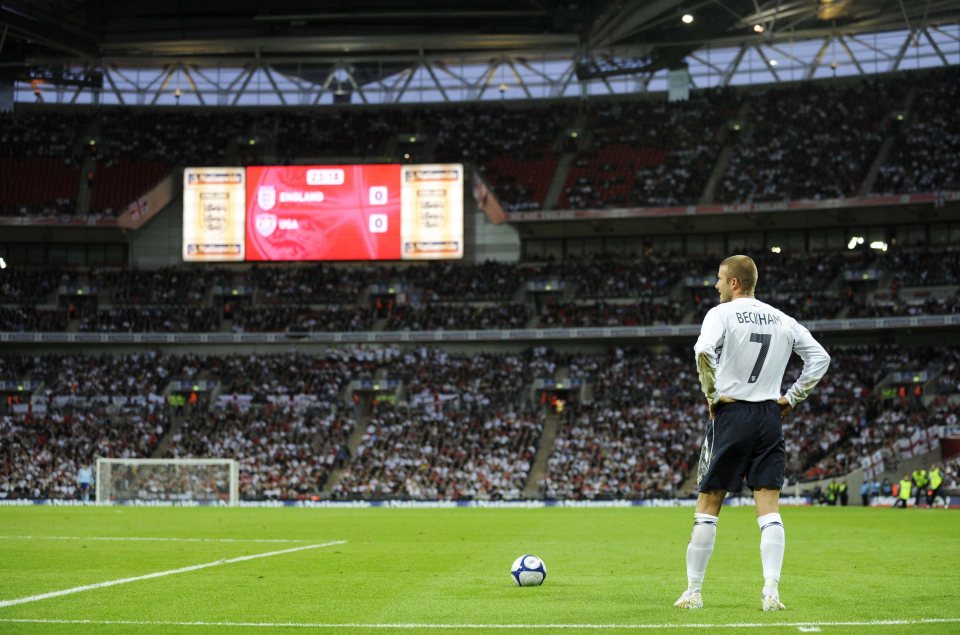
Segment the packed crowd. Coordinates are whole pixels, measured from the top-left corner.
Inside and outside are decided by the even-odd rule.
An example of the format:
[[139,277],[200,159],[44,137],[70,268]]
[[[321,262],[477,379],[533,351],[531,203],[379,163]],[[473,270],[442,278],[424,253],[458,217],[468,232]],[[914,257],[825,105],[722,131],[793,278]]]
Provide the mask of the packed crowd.
[[421,499],[518,499],[527,481],[543,428],[542,415],[532,414],[529,393],[523,390],[549,359],[549,351],[536,349],[517,354],[458,354],[422,347],[395,356],[384,368],[387,376],[403,381],[406,393],[404,402],[397,407],[386,402],[376,405],[354,460],[333,492],[336,498],[411,497]]
[[96,457],[129,458],[149,456],[169,426],[169,418],[160,395],[172,377],[191,377],[197,373],[197,358],[192,356],[167,356],[150,352],[123,356],[77,354],[0,356],[0,380],[26,386],[37,385],[31,399],[25,402],[14,392],[0,421],[0,498],[73,498],[77,492],[77,470],[82,466],[93,466]]
[[493,500],[520,498],[535,455],[543,424],[540,417],[490,409],[484,415],[474,416],[456,411],[435,411],[428,402],[410,411],[400,410],[388,405],[381,406],[370,420],[354,460],[332,492],[334,498],[401,498],[436,500],[474,499]]
[[860,301],[848,306],[847,318],[872,318],[898,316],[939,315],[948,315],[960,313],[960,295],[955,294],[945,298],[930,298],[921,302],[905,301],[896,300],[891,302],[880,302],[868,303]]
[[699,384],[691,362],[692,355],[682,355],[678,350],[657,356],[645,351],[617,349],[603,357],[577,360],[576,368],[595,367],[593,401],[587,404],[572,404],[564,411],[561,429],[556,438],[541,492],[547,498],[574,499],[622,499],[685,496],[680,487],[697,460],[707,405],[699,392]]
[[401,354],[395,348],[385,347],[374,349],[348,348],[328,350],[326,354],[304,354],[291,351],[283,353],[218,356],[206,356],[204,368],[209,376],[217,378],[221,385],[221,393],[225,395],[249,395],[253,404],[266,404],[268,396],[314,395],[324,402],[336,402],[347,383],[353,379],[373,379],[376,369],[388,364]]
[[20,306],[0,306],[0,331],[23,332],[62,332],[68,329],[68,315],[65,310],[55,309],[43,309],[28,305]]
[[102,309],[81,318],[78,328],[79,332],[114,332],[123,333],[146,332],[187,332],[196,333],[217,332],[220,327],[220,317],[214,309],[191,306],[138,306],[115,307],[108,309]]
[[391,331],[409,330],[416,331],[472,329],[516,329],[525,328],[530,318],[530,311],[525,304],[495,304],[489,305],[428,303],[420,306],[397,306],[392,309],[382,330]]
[[750,100],[752,130],[748,128],[736,144],[724,177],[716,193],[716,201],[732,203],[851,197],[857,193],[883,140],[891,111],[901,98],[904,88],[896,82],[869,80],[843,87],[812,85],[802,90],[773,90]]
[[181,268],[170,267],[152,270],[139,270],[95,269],[90,272],[89,281],[92,288],[99,293],[108,294],[111,301],[118,304],[196,305],[203,302],[210,290],[211,285],[219,281],[229,280],[230,274],[224,270],[196,268]]
[[[67,170],[37,162],[31,169],[44,172],[46,183],[68,181],[55,194],[34,188],[15,195],[14,163],[3,164],[10,182],[0,192],[2,214],[74,214],[81,178],[92,187],[94,213],[117,212],[128,200],[117,204],[106,190],[124,189],[123,199],[137,196],[173,166],[223,165],[229,155],[251,164],[263,160],[259,148],[274,148],[278,163],[391,157],[475,163],[507,210],[541,209],[563,153],[574,157],[556,205],[563,209],[696,204],[700,201],[724,144],[732,143],[733,155],[713,198],[718,202],[780,201],[790,199],[823,199],[857,195],[884,138],[894,134],[896,141],[873,186],[875,192],[900,193],[957,189],[960,134],[950,113],[956,111],[958,93],[955,70],[911,77],[836,84],[815,83],[758,94],[714,90],[696,91],[687,102],[593,98],[585,104],[442,107],[367,110],[345,107],[315,112],[194,109],[173,112],[141,108],[56,111],[28,108],[0,117],[0,163],[5,160],[53,161]],[[913,85],[917,93],[904,128],[897,130],[906,95]],[[95,167],[81,176],[79,166],[91,158]]]
[[[706,409],[689,350],[614,349],[605,354],[561,353],[542,348],[503,354],[462,354],[434,348],[346,348],[315,354],[164,355],[153,351],[132,355],[0,355],[0,381],[29,387],[32,399],[8,401],[0,423],[0,497],[69,497],[75,494],[77,467],[91,464],[95,457],[145,457],[154,452],[170,425],[170,413],[184,421],[169,437],[169,456],[226,456],[240,459],[243,498],[298,498],[318,495],[335,469],[345,470],[332,492],[337,498],[380,497],[511,499],[524,492],[541,437],[548,403],[534,398],[534,381],[568,376],[589,386],[567,403],[539,493],[545,497],[569,499],[638,498],[685,496],[698,455]],[[832,348],[832,367],[813,395],[784,419],[788,480],[793,481],[846,474],[879,453],[891,470],[906,452],[932,446],[935,426],[957,424],[960,413],[952,400],[960,389],[960,354],[952,347]],[[888,393],[878,390],[879,382],[898,370],[912,375],[925,370],[938,387],[930,405],[911,391]],[[397,390],[390,399],[377,392],[358,447],[353,453],[347,445],[365,406],[348,387],[389,381]],[[174,380],[219,393],[219,399],[174,411],[163,396]],[[788,371],[785,389],[800,371],[796,359]]]
[[228,115],[212,110],[193,109],[188,111],[120,108],[102,108],[97,111],[92,123],[99,132],[94,149],[96,158],[108,166],[120,161],[157,162],[172,166],[191,166],[224,165],[230,143],[245,140],[257,117],[252,112],[234,111]]
[[261,118],[256,133],[252,138],[262,141],[274,140],[281,163],[302,163],[304,159],[325,157],[378,158],[384,156],[390,138],[406,130],[407,120],[402,111],[369,111],[343,108],[334,110],[287,111],[282,114],[272,113]]
[[322,306],[314,307],[302,305],[270,305],[262,307],[239,307],[233,311],[231,329],[235,332],[262,332],[351,331],[370,331],[373,326],[373,310],[333,306],[326,307]]
[[264,303],[350,304],[356,301],[361,293],[368,285],[376,283],[385,274],[378,268],[337,268],[329,265],[317,264],[303,267],[282,266],[254,266],[245,281],[258,290]]
[[63,269],[46,269],[16,268],[10,267],[0,271],[0,297],[4,303],[40,304],[47,302],[52,294],[61,287],[69,288],[76,283],[77,272]]
[[916,286],[960,285],[960,251],[952,247],[935,249],[927,248],[892,250],[878,259],[879,263],[886,268],[893,282],[899,287]]
[[243,410],[237,409],[197,411],[187,416],[181,428],[172,436],[168,454],[175,458],[219,456],[235,458],[240,464],[240,497],[246,499],[294,499],[318,495],[336,464],[338,451],[345,447],[355,424],[352,418],[339,413],[336,408],[317,408],[303,412],[268,404]]
[[957,190],[960,185],[960,130],[953,115],[960,107],[960,78],[954,69],[934,75],[938,80],[918,86],[909,122],[881,167],[873,187],[874,192],[886,194],[899,193],[932,192],[943,190]]
[[49,408],[41,415],[0,417],[0,499],[76,498],[78,494],[77,471],[83,466],[93,466],[96,457],[133,458],[149,456],[164,433],[168,422],[163,410],[155,405],[138,405],[123,409],[100,407],[87,409],[67,408],[61,409]]
[[[250,270],[171,267],[154,270],[78,270],[9,268],[0,274],[0,285],[6,305],[0,312],[0,331],[16,331],[76,329],[85,332],[238,332],[513,329],[536,325],[545,327],[616,326],[699,323],[718,298],[712,287],[717,257],[645,254],[641,256],[586,256],[561,262],[481,263],[426,263],[414,266],[344,266],[256,267]],[[822,251],[805,254],[753,254],[762,273],[757,296],[803,321],[828,319],[953,313],[960,303],[960,254],[955,247],[891,247],[886,253],[871,249]],[[866,270],[884,291],[880,294],[857,281]],[[918,287],[945,287],[930,291]]]
[[570,171],[558,207],[565,208],[623,207],[628,205],[667,206],[697,203],[717,159],[724,134],[724,125],[738,110],[740,97],[727,91],[711,91],[694,94],[688,102],[645,101],[637,102],[620,101],[602,102],[588,111],[584,142]]
[[18,158],[29,157],[49,157],[61,159],[68,163],[77,164],[82,160],[81,135],[89,121],[88,116],[78,111],[48,111],[30,112],[28,116],[18,112],[0,112],[0,157]]
[[667,295],[684,271],[695,271],[702,265],[706,267],[714,266],[712,262],[708,264],[696,258],[649,254],[642,257],[615,257],[607,255],[586,256],[556,267],[556,273],[566,281],[578,285],[576,292],[577,297],[586,299],[595,298],[661,298]]
[[[876,389],[877,383],[893,371],[904,371],[914,375],[924,370],[937,375],[941,369],[956,368],[960,359],[956,350],[949,347],[901,348],[894,352],[884,346],[841,350],[835,355],[823,387],[818,389],[805,408],[797,411],[796,420],[801,428],[789,431],[789,438],[801,441],[800,461],[806,478],[840,475],[867,463],[876,455],[885,457],[886,469],[896,470],[904,449],[911,449],[911,437],[921,431],[926,441],[927,433],[951,418],[956,419],[957,409],[945,398],[928,406],[913,391],[916,386],[889,397]],[[810,447],[804,451],[803,443]]]
[[548,328],[569,328],[619,326],[632,326],[677,324],[682,321],[685,311],[679,302],[665,301],[645,301],[647,302],[623,303],[594,302],[586,303],[548,303],[544,305],[539,316],[538,326]]

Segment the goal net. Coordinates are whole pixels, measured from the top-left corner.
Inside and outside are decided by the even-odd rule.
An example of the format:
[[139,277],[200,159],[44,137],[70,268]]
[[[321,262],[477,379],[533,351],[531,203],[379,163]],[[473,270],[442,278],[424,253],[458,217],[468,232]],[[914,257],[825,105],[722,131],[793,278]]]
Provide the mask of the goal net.
[[239,504],[238,461],[231,459],[131,459],[97,458],[96,503],[119,503],[143,501],[197,502]]

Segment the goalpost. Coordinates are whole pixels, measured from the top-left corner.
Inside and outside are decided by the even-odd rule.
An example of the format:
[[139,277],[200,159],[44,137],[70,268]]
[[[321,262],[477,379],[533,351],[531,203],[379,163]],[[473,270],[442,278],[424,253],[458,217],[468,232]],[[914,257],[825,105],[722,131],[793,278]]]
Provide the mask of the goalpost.
[[97,458],[96,481],[96,500],[97,504],[142,501],[206,502],[210,503],[225,502],[234,507],[239,503],[239,463],[233,459],[143,459]]

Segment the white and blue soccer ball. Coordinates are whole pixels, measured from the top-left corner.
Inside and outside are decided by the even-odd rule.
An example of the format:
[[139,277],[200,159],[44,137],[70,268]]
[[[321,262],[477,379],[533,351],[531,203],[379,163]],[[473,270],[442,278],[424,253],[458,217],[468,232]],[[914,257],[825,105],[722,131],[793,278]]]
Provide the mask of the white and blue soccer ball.
[[542,585],[546,577],[546,570],[545,563],[539,558],[533,555],[526,554],[517,558],[513,563],[511,570],[511,575],[518,586],[537,586]]

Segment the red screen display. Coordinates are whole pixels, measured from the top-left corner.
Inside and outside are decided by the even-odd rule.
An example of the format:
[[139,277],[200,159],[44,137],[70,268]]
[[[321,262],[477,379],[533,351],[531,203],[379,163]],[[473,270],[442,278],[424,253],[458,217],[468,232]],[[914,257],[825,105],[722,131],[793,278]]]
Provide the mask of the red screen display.
[[401,193],[399,164],[373,165],[289,166],[250,166],[246,170],[246,259],[253,261],[345,260],[396,260],[401,258]]

